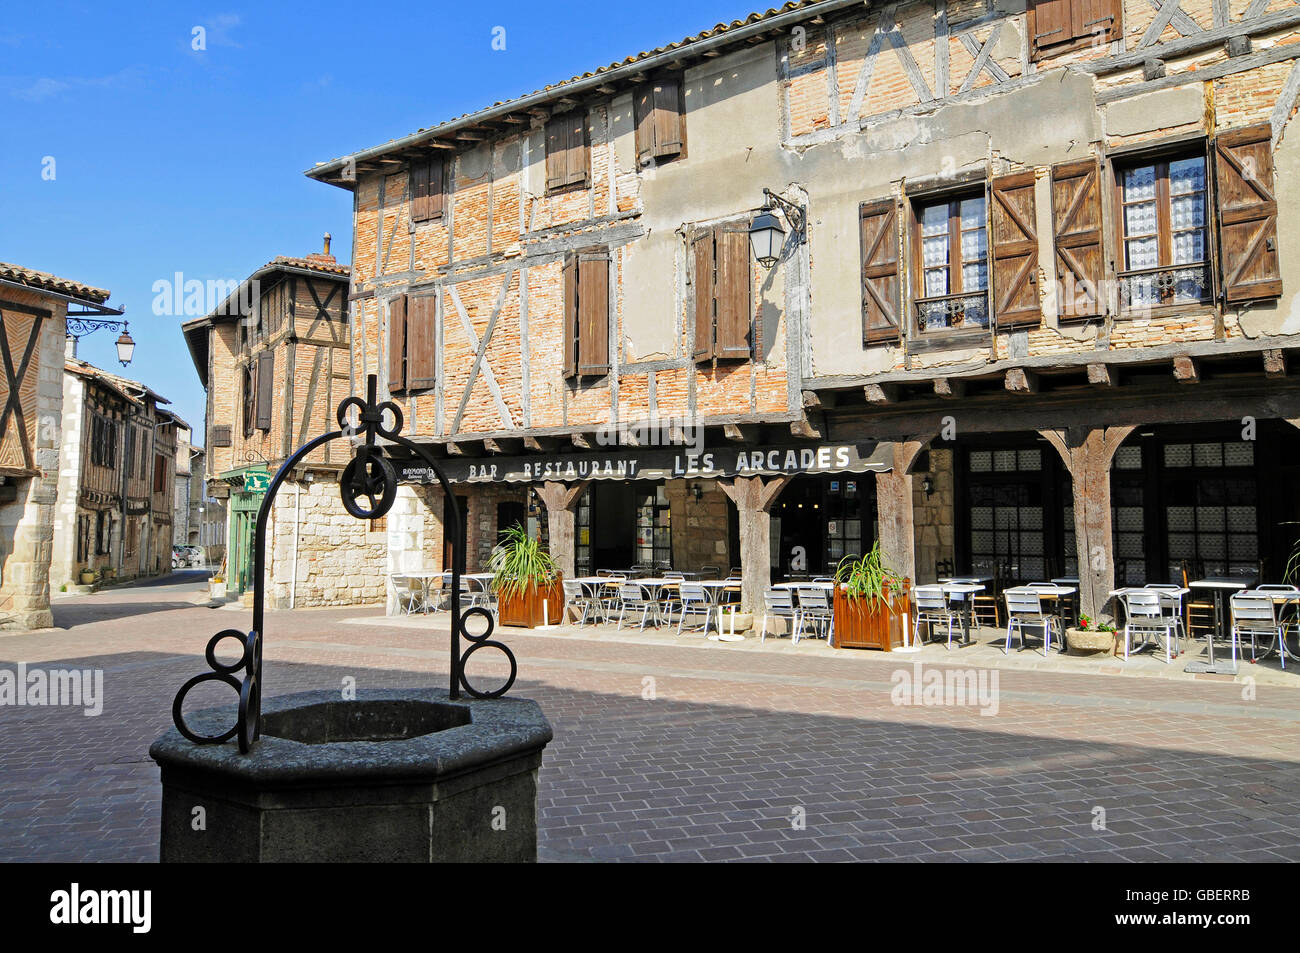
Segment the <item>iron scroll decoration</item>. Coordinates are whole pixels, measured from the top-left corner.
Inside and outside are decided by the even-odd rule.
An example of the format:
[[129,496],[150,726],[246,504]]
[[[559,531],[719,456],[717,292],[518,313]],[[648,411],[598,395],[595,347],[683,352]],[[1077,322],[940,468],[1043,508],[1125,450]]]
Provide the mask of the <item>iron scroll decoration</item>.
[[[344,509],[356,519],[372,520],[384,516],[395,502],[398,483],[397,470],[376,441],[379,436],[417,455],[436,477],[446,497],[452,498],[452,487],[430,453],[400,434],[405,420],[399,407],[391,401],[377,403],[377,376],[368,375],[366,400],[352,395],[340,403],[335,414],[340,428],[307,442],[285,461],[271,480],[259,508],[254,529],[253,626],[249,633],[227,628],[210,638],[204,653],[210,670],[185,682],[174,699],[172,713],[175,726],[184,737],[197,744],[219,744],[237,737],[241,753],[247,753],[260,736],[262,651],[264,623],[265,536],[271,508],[279,488],[295,466],[313,450],[337,438],[365,436],[340,476],[340,492]],[[450,591],[450,699],[459,698],[461,688],[473,698],[495,698],[505,695],[515,683],[518,662],[506,644],[490,639],[496,623],[489,609],[477,605],[460,612],[461,581],[465,567],[465,545],[459,506],[448,508],[452,525],[452,583]],[[190,729],[181,710],[187,693],[198,685],[211,680],[232,686],[240,695],[236,723],[224,733],[205,735]],[[464,670],[473,653],[485,648],[500,649],[509,663],[509,676],[498,689],[484,692],[473,687]],[[242,653],[236,661],[224,663],[216,659],[217,644],[232,639],[242,644]],[[483,616],[487,628],[479,635],[470,634],[465,623],[473,615]],[[357,413],[355,425],[347,417],[354,408]],[[471,644],[461,652],[461,636]],[[392,425],[385,426],[385,418],[391,415]]]

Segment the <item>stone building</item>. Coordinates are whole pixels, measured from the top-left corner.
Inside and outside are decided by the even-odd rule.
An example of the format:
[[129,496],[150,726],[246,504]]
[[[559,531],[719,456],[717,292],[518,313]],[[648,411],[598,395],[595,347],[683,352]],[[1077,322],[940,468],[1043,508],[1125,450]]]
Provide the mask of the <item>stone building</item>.
[[68,355],[63,369],[62,434],[50,580],[54,587],[78,583],[80,570],[92,569],[101,581],[122,580],[170,572],[179,430],[189,431],[185,423],[161,406],[170,402],[144,385]]
[[[206,491],[227,514],[224,553],[228,591],[236,595],[251,588],[254,524],[270,480],[289,455],[310,438],[338,428],[334,415],[339,401],[349,395],[351,378],[348,313],[349,269],[330,254],[328,234],[323,252],[300,257],[278,257],[252,274],[211,314],[183,325],[187,343],[206,394]],[[377,602],[384,599],[385,525],[355,524],[338,505],[338,474],[350,454],[346,445],[335,443],[313,452],[294,470],[278,494],[268,532],[269,604],[279,607]]]
[[60,460],[66,320],[69,315],[121,315],[121,311],[107,305],[108,291],[15,265],[0,263],[0,348],[4,369],[0,379],[0,548],[0,629],[31,629],[51,626],[50,578]]
[[177,439],[173,540],[173,545],[199,545],[201,514],[204,500],[203,473],[203,448],[192,445],[192,431],[187,428],[178,430]]
[[[1164,581],[1184,571],[1280,576],[1300,521],[1300,496],[1282,492],[1300,467],[1300,387],[1287,370],[1300,333],[1297,217],[1300,143],[1291,127],[1300,85],[1300,7],[1270,0],[933,0],[896,3],[807,0],[782,6],[326,163],[306,174],[353,193],[351,376],[357,390],[371,373],[404,411],[407,433],[445,461],[469,517],[472,568],[502,525],[541,503],[566,573],[641,563],[744,568],[746,602],[755,606],[771,573],[824,571],[878,540],[890,564],[915,579],[994,568],[1023,581],[1080,573],[1083,610],[1101,609],[1115,581]],[[392,556],[441,567],[442,498],[409,466]]]

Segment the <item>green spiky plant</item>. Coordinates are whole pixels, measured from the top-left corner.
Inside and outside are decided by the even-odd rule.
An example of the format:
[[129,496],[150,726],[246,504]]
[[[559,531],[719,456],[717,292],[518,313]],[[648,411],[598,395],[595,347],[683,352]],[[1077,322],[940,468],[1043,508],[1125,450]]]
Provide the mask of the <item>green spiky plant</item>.
[[886,565],[877,539],[869,552],[861,556],[847,556],[838,564],[835,575],[836,582],[845,586],[845,594],[850,598],[866,599],[869,604],[888,601],[890,589],[901,586],[902,577]]
[[505,530],[501,535],[501,539],[489,558],[488,568],[493,574],[492,589],[500,597],[514,598],[522,596],[533,586],[542,589],[554,582],[558,574],[558,568],[550,554],[542,548],[539,540],[530,536],[521,524],[516,523]]

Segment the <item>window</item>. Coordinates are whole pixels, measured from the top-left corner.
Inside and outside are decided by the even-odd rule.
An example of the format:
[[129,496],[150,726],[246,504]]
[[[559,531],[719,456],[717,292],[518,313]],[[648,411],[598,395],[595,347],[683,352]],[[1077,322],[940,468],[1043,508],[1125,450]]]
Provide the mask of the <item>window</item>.
[[584,110],[575,110],[551,119],[546,126],[546,162],[547,192],[553,192],[587,184],[589,167],[586,115]]
[[639,487],[637,495],[635,564],[658,567],[672,566],[671,523],[671,511],[664,485],[660,483],[653,486]]
[[389,392],[394,393],[429,389],[435,386],[436,370],[436,299],[433,294],[415,295],[405,294],[392,299],[389,304],[388,321],[388,346]]
[[675,79],[666,78],[639,88],[634,96],[635,138],[638,160],[642,166],[654,161],[666,161],[685,155],[686,129],[685,112],[680,83]]
[[915,244],[919,267],[916,282],[916,329],[921,332],[967,328],[987,328],[989,324],[988,286],[989,282],[989,262],[985,196],[979,193],[916,205],[915,215]]
[[750,247],[746,225],[729,225],[699,233],[693,238],[695,333],[693,356],[696,362],[751,359],[753,342],[752,285],[750,266]]
[[255,397],[252,365],[248,364],[243,367],[242,374],[243,422],[244,436],[249,437],[253,434],[255,417],[254,413],[255,403]]
[[606,248],[591,248],[567,255],[563,268],[565,296],[564,345],[564,378],[568,378],[603,375],[609,372],[608,351],[609,317],[609,254]]
[[153,488],[153,493],[162,493],[166,488],[166,459],[161,455],[156,455],[154,461]]
[[444,182],[444,162],[442,156],[435,156],[428,159],[412,163],[410,170],[411,206],[410,219],[416,223],[437,220],[443,218],[445,189]]
[[1206,161],[1204,155],[1189,155],[1122,166],[1116,168],[1122,267],[1118,276],[1122,308],[1142,308],[1207,300],[1211,292],[1207,210]]
[[97,514],[96,537],[95,549],[97,555],[108,555],[111,548],[111,536],[113,521],[112,513],[102,511]]
[[1058,53],[1111,42],[1122,34],[1122,0],[1032,0],[1029,10],[1029,26],[1032,39],[1032,53],[1035,60]]
[[259,353],[257,361],[257,369],[256,428],[263,431],[271,430],[274,378],[274,352],[269,350]]

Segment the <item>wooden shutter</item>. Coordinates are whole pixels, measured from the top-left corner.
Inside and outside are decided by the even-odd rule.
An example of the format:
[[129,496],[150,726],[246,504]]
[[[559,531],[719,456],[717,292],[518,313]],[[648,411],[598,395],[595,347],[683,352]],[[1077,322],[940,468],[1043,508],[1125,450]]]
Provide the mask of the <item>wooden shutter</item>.
[[411,220],[417,223],[441,218],[443,211],[443,161],[441,157],[435,157],[430,159],[414,163],[411,167]]
[[565,117],[557,117],[550,120],[545,127],[546,137],[546,187],[547,191],[563,188],[568,180],[568,128],[564,121]]
[[1032,44],[1035,55],[1055,45],[1069,42],[1075,38],[1073,7],[1082,0],[1032,0]]
[[695,236],[692,245],[694,261],[694,304],[695,310],[693,359],[697,362],[712,360],[714,353],[715,269],[714,232],[708,231]]
[[750,267],[750,248],[747,225],[743,227],[729,227],[718,229],[715,238],[715,251],[717,278],[716,299],[715,356],[719,359],[733,359],[748,360],[751,356],[752,305],[752,281]]
[[674,79],[665,79],[654,86],[654,119],[656,158],[666,158],[676,156],[684,151],[684,118],[679,82]]
[[860,208],[863,302],[862,338],[864,345],[898,339],[900,335],[899,307],[900,277],[897,231],[897,202],[891,198],[862,204]]
[[403,294],[392,299],[389,304],[388,329],[388,386],[391,394],[406,390],[406,345],[405,338],[408,298]]
[[408,304],[405,337],[407,356],[407,386],[409,390],[434,388],[436,372],[435,296],[431,294],[408,297]]
[[579,109],[564,116],[567,123],[568,133],[567,185],[586,184],[589,170],[589,154],[587,146],[587,127],[585,110]]
[[214,425],[211,430],[211,443],[214,448],[221,448],[230,447],[232,443],[231,427],[228,425]]
[[646,85],[635,90],[634,99],[635,139],[638,161],[642,165],[649,163],[656,155],[655,142],[654,86]]
[[1225,298],[1229,302],[1278,297],[1282,292],[1277,245],[1277,205],[1275,193],[1270,123],[1266,123],[1221,133],[1215,140],[1216,196],[1220,243],[1220,260]]
[[256,378],[257,391],[256,408],[256,428],[267,432],[271,429],[274,374],[274,366],[275,360],[273,351],[264,351],[258,355]]
[[577,254],[571,253],[565,256],[563,268],[564,300],[563,329],[563,375],[566,379],[574,377],[577,372],[578,322],[578,302],[579,291]]
[[1064,319],[1100,316],[1104,308],[1100,292],[1104,270],[1100,166],[1094,159],[1056,165],[1052,171],[1052,194],[1054,242],[1057,278],[1057,312]]
[[1038,247],[1035,204],[1035,176],[1032,171],[996,178],[991,184],[991,198],[989,242],[992,261],[993,303],[996,324],[998,328],[1037,325],[1041,322],[1041,311],[1037,289]]
[[1073,31],[1075,38],[1097,37],[1100,42],[1108,42],[1119,37],[1122,12],[1122,0],[1075,0],[1072,4],[1073,17]]
[[608,346],[609,324],[609,257],[606,248],[581,250],[577,256],[578,313],[577,324],[578,336],[577,373],[581,376],[599,376],[609,372]]

